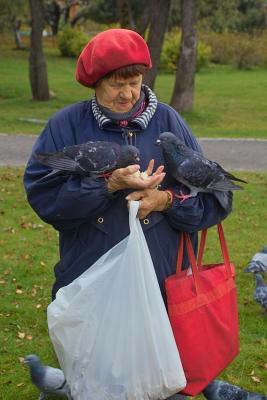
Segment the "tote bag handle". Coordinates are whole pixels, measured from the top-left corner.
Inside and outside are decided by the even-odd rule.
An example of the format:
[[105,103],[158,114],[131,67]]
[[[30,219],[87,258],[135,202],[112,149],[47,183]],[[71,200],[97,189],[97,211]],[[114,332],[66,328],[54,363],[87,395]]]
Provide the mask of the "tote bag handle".
[[[181,275],[184,247],[184,242],[185,242],[187,250],[188,257],[190,262],[195,282],[195,285],[197,293],[201,293],[201,286],[200,282],[199,273],[202,262],[206,241],[207,229],[204,229],[201,233],[201,237],[198,256],[198,260],[196,263],[196,260],[190,236],[188,233],[182,232],[180,240],[177,259],[177,263],[176,274]],[[222,225],[220,222],[217,227],[220,243],[226,271],[227,276],[228,280],[231,276],[231,271],[229,255],[227,246]]]

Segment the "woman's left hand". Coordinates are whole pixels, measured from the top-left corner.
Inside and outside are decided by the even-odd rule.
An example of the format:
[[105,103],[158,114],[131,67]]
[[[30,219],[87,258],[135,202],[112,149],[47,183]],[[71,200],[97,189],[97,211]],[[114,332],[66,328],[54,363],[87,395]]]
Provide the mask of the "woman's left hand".
[[168,202],[168,195],[165,191],[161,191],[154,188],[150,189],[147,189],[135,191],[126,196],[126,200],[128,200],[128,205],[130,201],[139,201],[139,208],[137,216],[140,220],[144,218],[153,211],[161,211],[165,210]]

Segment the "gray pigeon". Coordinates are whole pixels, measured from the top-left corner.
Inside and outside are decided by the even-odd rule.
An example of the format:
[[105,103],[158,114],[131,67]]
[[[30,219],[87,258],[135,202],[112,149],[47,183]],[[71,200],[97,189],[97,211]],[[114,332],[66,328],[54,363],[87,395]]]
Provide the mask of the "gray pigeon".
[[77,174],[86,176],[99,175],[104,175],[109,173],[118,168],[126,167],[133,164],[138,164],[140,160],[140,155],[139,151],[135,146],[129,145],[120,145],[116,143],[103,141],[88,142],[72,146],[66,146],[61,151],[53,153],[47,153],[41,152],[33,154],[40,163],[52,168],[57,171],[62,171],[68,174]]
[[253,297],[256,302],[262,305],[266,312],[267,310],[267,284],[265,284],[264,280],[261,274],[259,273],[255,273],[256,285],[256,286]]
[[39,398],[39,400],[44,400],[47,394],[54,394],[67,397],[68,400],[72,400],[71,394],[63,372],[61,369],[55,368],[48,366],[43,365],[40,361],[39,356],[32,354],[34,355],[27,355],[24,360],[25,364],[29,366],[31,378],[32,381],[41,391]]
[[262,394],[259,394],[247,391],[239,387],[223,381],[219,380],[214,380],[204,389],[202,393],[207,400],[267,400],[266,396]]
[[199,192],[212,193],[214,194],[220,203],[227,211],[231,211],[232,201],[232,190],[238,190],[242,188],[231,181],[234,181],[246,182],[236,177],[225,170],[217,163],[206,158],[199,152],[193,150],[187,146],[171,132],[165,132],[160,134],[159,138],[155,143],[161,146],[166,165],[168,170],[174,179],[183,184],[190,190],[189,194],[180,193],[180,195],[176,195],[176,197],[183,201],[191,197],[195,197]]
[[244,270],[244,272],[254,272],[252,273],[261,272],[267,272],[267,247],[264,247],[261,251],[261,252],[256,253],[251,260],[248,265]]

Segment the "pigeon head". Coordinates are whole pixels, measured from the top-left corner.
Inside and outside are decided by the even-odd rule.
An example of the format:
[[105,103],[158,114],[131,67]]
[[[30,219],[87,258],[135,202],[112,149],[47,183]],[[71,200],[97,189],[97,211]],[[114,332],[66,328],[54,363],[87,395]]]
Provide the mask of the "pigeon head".
[[40,364],[40,359],[37,355],[33,354],[29,355],[27,355],[24,360],[24,363],[30,366],[31,367],[32,365],[32,367],[36,366]]
[[140,153],[138,149],[134,146],[130,145],[123,145],[122,147],[121,145],[120,153],[118,161],[118,168],[121,168],[126,167],[129,165],[139,164],[140,160]]
[[159,139],[157,139],[156,144],[163,147],[164,148],[168,148],[173,146],[178,147],[184,148],[185,146],[184,142],[183,142],[171,132],[164,132],[159,135]]

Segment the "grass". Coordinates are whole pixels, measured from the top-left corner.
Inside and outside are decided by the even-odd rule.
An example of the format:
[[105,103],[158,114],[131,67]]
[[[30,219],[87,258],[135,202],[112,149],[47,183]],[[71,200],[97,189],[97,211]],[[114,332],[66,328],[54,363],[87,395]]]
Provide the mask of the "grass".
[[[0,168],[0,250],[1,254],[0,275],[0,285],[1,311],[0,315],[1,367],[0,377],[1,399],[10,400],[17,398],[36,399],[39,391],[30,383],[28,372],[21,362],[22,358],[29,353],[38,353],[44,362],[56,367],[57,363],[47,331],[46,308],[50,301],[50,292],[53,281],[53,266],[58,260],[57,233],[51,227],[45,224],[36,216],[27,203],[22,185],[23,170],[18,168]],[[231,258],[236,266],[239,310],[241,353],[220,377],[249,390],[261,393],[266,392],[267,332],[267,319],[261,307],[253,301],[254,276],[242,272],[252,256],[266,244],[266,217],[267,173],[238,172],[237,175],[249,182],[245,191],[235,193],[234,210],[224,223]],[[208,244],[209,256],[206,261],[221,261],[217,258],[218,247],[214,240],[214,235],[210,234]],[[195,399],[203,399],[200,395]]]
[[[193,112],[183,114],[183,116],[197,137],[226,137],[267,138],[267,74],[266,69],[258,69],[243,71],[235,70],[228,66],[212,66],[196,73],[195,103]],[[28,75],[28,50],[22,51],[14,50],[11,38],[3,36],[0,41],[0,73],[1,77],[0,90],[0,132],[11,133],[24,133],[39,134],[43,127],[43,123],[38,124],[22,121],[21,118],[28,118],[46,120],[61,108],[69,104],[91,97],[93,92],[78,84],[74,78],[76,60],[60,57],[58,49],[51,45],[50,39],[45,39],[45,51],[48,68],[49,88],[57,95],[53,100],[46,102],[32,102]],[[169,102],[171,97],[174,80],[174,74],[159,74],[155,87],[155,91],[160,101]]]

